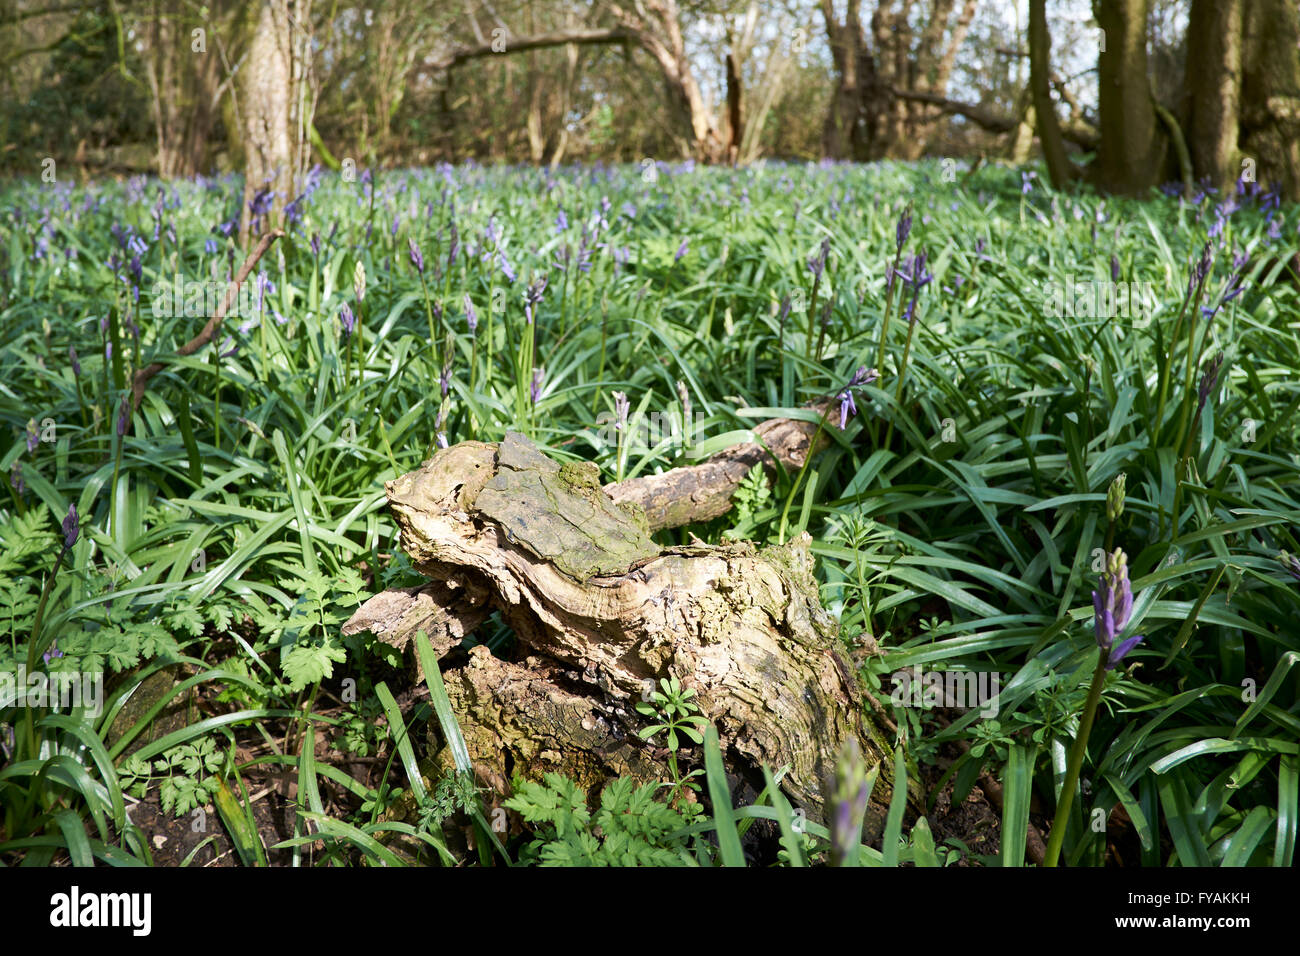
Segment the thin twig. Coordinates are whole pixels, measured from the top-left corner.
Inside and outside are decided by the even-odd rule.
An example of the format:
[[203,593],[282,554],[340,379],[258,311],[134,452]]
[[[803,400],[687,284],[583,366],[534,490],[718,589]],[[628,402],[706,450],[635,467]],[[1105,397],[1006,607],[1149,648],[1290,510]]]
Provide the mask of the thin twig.
[[258,262],[276,240],[286,234],[282,230],[276,229],[263,235],[255,248],[245,260],[232,282],[228,286],[224,295],[215,312],[198,335],[178,348],[172,357],[160,361],[156,361],[136,372],[133,381],[132,390],[133,396],[132,411],[138,410],[146,387],[151,378],[164,369],[167,363],[192,354],[210,342],[215,336],[226,314],[237,298],[239,289]]

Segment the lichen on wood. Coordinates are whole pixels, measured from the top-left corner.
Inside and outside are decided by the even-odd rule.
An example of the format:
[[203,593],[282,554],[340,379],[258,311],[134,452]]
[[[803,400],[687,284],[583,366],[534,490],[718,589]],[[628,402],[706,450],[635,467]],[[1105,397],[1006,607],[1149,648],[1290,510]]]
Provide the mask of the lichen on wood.
[[825,789],[844,744],[855,738],[870,763],[880,763],[881,777],[868,812],[869,832],[878,828],[889,796],[892,765],[887,741],[864,710],[855,670],[842,655],[835,622],[821,606],[807,534],[779,548],[757,549],[752,544],[659,546],[648,536],[644,515],[616,503],[600,488],[595,468],[554,462],[521,435],[511,433],[498,445],[467,441],[437,452],[422,468],[386,484],[404,550],[431,585],[371,599],[347,625],[351,632],[369,627],[391,642],[432,626],[439,657],[496,607],[519,639],[513,659],[499,660],[477,646],[464,664],[444,669],[445,682],[480,779],[503,791],[515,772],[531,778],[556,770],[588,784],[619,774],[646,780],[663,778],[663,754],[636,734],[646,723],[634,707],[661,678],[674,676],[694,691],[702,714],[719,728],[732,772],[753,781],[761,765],[790,768],[781,785],[793,802],[815,818],[822,816]]

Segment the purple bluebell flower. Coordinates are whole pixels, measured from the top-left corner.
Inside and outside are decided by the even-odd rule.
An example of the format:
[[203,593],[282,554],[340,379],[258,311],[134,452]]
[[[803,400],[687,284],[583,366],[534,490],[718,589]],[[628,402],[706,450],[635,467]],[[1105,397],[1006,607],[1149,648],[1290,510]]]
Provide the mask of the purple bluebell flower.
[[458,229],[454,220],[450,224],[450,233],[447,260],[447,270],[450,271],[454,267],[460,248]]
[[258,222],[270,212],[274,200],[275,192],[268,187],[263,187],[257,191],[249,202],[249,208],[251,217],[254,222]]
[[1212,243],[1207,242],[1203,247],[1201,254],[1193,265],[1189,273],[1188,290],[1188,297],[1192,296],[1201,286],[1210,272],[1214,260]]
[[830,833],[830,853],[832,865],[840,865],[856,853],[862,841],[862,829],[869,798],[869,787],[867,779],[867,768],[856,739],[850,738],[844,747],[835,766]]
[[788,292],[783,297],[778,310],[778,325],[783,328],[785,323],[789,316],[792,308],[792,301],[791,296]]
[[1245,268],[1249,260],[1248,253],[1242,252],[1233,256],[1231,271],[1221,300],[1221,304],[1229,302],[1239,296],[1243,290],[1242,283]]
[[524,311],[527,322],[531,325],[534,320],[534,307],[540,303],[548,282],[548,276],[544,274],[531,283],[525,293],[525,302]]
[[1112,254],[1110,260],[1110,270],[1113,283],[1120,281],[1121,269],[1120,263],[1116,254]]
[[537,404],[541,396],[545,373],[545,369],[540,367],[533,370],[530,388],[531,399],[534,405]]
[[24,494],[26,489],[25,482],[23,476],[21,463],[15,459],[12,465],[9,478],[10,483],[15,492],[20,496]]
[[502,273],[508,282],[512,283],[517,279],[517,274],[511,265],[503,250],[498,249],[497,256],[498,263]]
[[411,263],[416,270],[418,274],[423,275],[425,267],[424,258],[413,237],[408,237],[408,252]]
[[689,250],[689,239],[685,237],[677,250],[674,259],[674,265],[682,259],[686,255]]
[[558,233],[562,233],[567,229],[569,224],[567,216],[564,210],[560,208],[555,220],[555,231]]
[[876,370],[862,366],[857,369],[844,389],[839,393],[838,398],[840,405],[840,425],[841,431],[845,428],[849,417],[856,414],[857,410],[853,395],[854,389],[868,385],[878,380],[878,374]]
[[1284,570],[1300,583],[1300,556],[1290,554],[1286,551],[1280,551],[1277,556],[1278,561],[1282,564]]
[[1214,359],[1207,363],[1199,384],[1198,395],[1198,413],[1203,409],[1210,395],[1216,387],[1219,373],[1224,359],[1224,352],[1219,352]]
[[1037,177],[1036,171],[1024,171],[1021,173],[1022,181],[1022,195],[1026,195],[1032,190],[1032,183]]
[[44,663],[47,667],[53,659],[63,658],[64,654],[57,646],[57,638],[51,642],[48,649],[44,652],[42,656]]
[[914,320],[916,307],[920,290],[931,282],[934,276],[925,269],[927,253],[923,250],[907,260],[899,271],[899,278],[912,289],[912,295],[905,313],[906,320],[910,323]]
[[69,505],[68,511],[62,522],[62,529],[64,537],[64,545],[66,549],[70,549],[74,546],[79,534],[79,521],[75,503]]
[[1094,628],[1095,638],[1106,659],[1105,670],[1112,670],[1139,643],[1143,640],[1142,636],[1131,637],[1116,646],[1115,641],[1128,625],[1133,607],[1133,596],[1128,576],[1126,556],[1122,549],[1116,549],[1107,559],[1107,565],[1100,582],[1100,590],[1092,592],[1094,608]]
[[829,237],[824,237],[822,241],[818,253],[808,259],[807,264],[809,269],[813,274],[815,280],[820,280],[825,268],[829,252],[830,245],[830,241]]
[[465,292],[464,297],[464,307],[468,328],[471,333],[475,332],[478,322],[478,317],[472,300],[469,294]]
[[310,246],[313,256],[318,258],[320,254],[321,242],[319,232],[313,232],[310,241]]
[[910,203],[901,215],[896,225],[896,252],[900,253],[910,234],[913,222]]
[[124,436],[128,426],[130,417],[130,402],[128,397],[124,396],[121,404],[119,413],[116,424],[116,433],[119,438]]
[[78,379],[81,373],[81,368],[75,347],[70,345],[69,348],[69,354],[70,364],[75,377]]
[[591,267],[591,247],[589,242],[590,238],[586,225],[583,225],[582,232],[575,262],[578,271],[584,273],[589,272]]
[[27,423],[26,444],[26,449],[29,454],[35,451],[39,444],[39,432],[36,421],[33,419]]
[[354,330],[356,323],[356,317],[349,304],[345,302],[342,306],[339,314],[339,318],[344,332],[346,336],[351,336]]

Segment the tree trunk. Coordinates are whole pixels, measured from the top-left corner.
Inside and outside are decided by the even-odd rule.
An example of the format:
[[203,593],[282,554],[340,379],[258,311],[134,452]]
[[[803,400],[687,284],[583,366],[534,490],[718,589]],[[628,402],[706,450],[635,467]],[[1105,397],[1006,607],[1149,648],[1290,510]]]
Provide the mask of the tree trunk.
[[1050,41],[1044,0],[1030,0],[1029,15],[1030,84],[1037,132],[1052,184],[1057,189],[1063,188],[1075,175],[1074,169],[1066,154],[1064,144],[1050,91]]
[[[245,181],[240,223],[240,242],[245,245],[254,226],[260,231],[270,224],[277,224],[285,204],[293,198],[294,156],[291,122],[291,42],[288,0],[263,0],[248,55],[243,95]],[[257,216],[253,207],[255,197],[270,190],[268,216]]]
[[[402,534],[402,546],[431,585],[383,593],[368,601],[344,627],[345,634],[368,629],[395,646],[404,646],[419,629],[430,635],[436,654],[446,654],[495,608],[517,635],[518,648],[510,660],[497,659],[480,646],[443,666],[444,679],[479,779],[504,794],[514,772],[533,778],[550,771],[564,772],[588,788],[615,774],[648,781],[664,778],[663,753],[637,736],[646,720],[634,711],[646,688],[671,675],[696,692],[702,714],[719,728],[730,772],[751,783],[760,780],[759,766],[790,766],[781,788],[815,819],[825,819],[827,784],[844,745],[854,739],[882,774],[868,814],[870,839],[879,833],[892,787],[888,740],[865,705],[862,688],[819,598],[806,535],[786,546],[758,551],[751,545],[658,547],[647,534],[658,522],[677,523],[688,510],[661,507],[669,484],[646,489],[628,481],[614,497],[599,486],[594,465],[556,464],[520,435],[511,434],[498,446],[469,441],[438,452],[423,468],[385,485]],[[766,424],[769,434],[785,435],[773,450],[795,468],[808,453],[815,424],[780,421]],[[868,636],[860,653],[879,653]],[[724,467],[715,473],[725,486],[731,479]]]
[[1243,155],[1257,161],[1256,178],[1261,184],[1280,183],[1285,197],[1293,200],[1300,199],[1300,33],[1300,10],[1294,0],[1252,0],[1244,5],[1240,145]]
[[1098,0],[1097,18],[1104,34],[1104,50],[1098,55],[1100,140],[1095,167],[1096,179],[1099,185],[1111,192],[1136,195],[1144,192],[1160,181],[1167,141],[1159,132],[1147,66],[1147,38],[1148,0]]
[[1187,30],[1187,62],[1195,66],[1186,71],[1188,110],[1186,134],[1189,143],[1194,178],[1206,181],[1221,192],[1231,188],[1240,173],[1238,162],[1239,101],[1241,84],[1242,0],[1193,0]]
[[1008,149],[1008,160],[1015,165],[1023,165],[1028,162],[1032,152],[1035,123],[1035,115],[1032,92],[1027,86],[1021,95],[1017,109],[1017,122]]

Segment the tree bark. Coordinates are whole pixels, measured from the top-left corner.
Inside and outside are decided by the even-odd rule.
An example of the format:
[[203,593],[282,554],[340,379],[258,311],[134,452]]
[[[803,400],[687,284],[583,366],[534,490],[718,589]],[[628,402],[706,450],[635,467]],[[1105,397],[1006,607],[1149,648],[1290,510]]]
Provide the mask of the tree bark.
[[1293,200],[1300,199],[1300,9],[1293,0],[1252,0],[1244,5],[1243,68],[1240,119],[1240,144],[1243,155],[1256,161],[1256,180],[1262,184],[1279,183],[1284,196]]
[[1074,178],[1075,171],[1066,154],[1059,124],[1050,92],[1050,41],[1044,0],[1030,0],[1029,19],[1030,80],[1036,128],[1052,184],[1056,189],[1061,189]]
[[[667,487],[625,482],[608,493],[596,484],[594,466],[556,464],[521,436],[511,434],[498,446],[469,441],[438,452],[423,468],[385,485],[406,552],[431,585],[377,595],[345,625],[345,634],[369,629],[399,647],[421,629],[432,635],[435,653],[445,654],[495,607],[517,636],[518,649],[510,660],[496,659],[483,646],[444,667],[444,680],[480,780],[505,793],[512,773],[564,772],[586,787],[602,783],[611,775],[629,775],[646,782],[664,777],[663,754],[637,737],[644,722],[634,707],[647,687],[671,675],[696,692],[702,714],[719,728],[731,772],[746,781],[758,781],[760,764],[791,767],[781,786],[795,804],[820,819],[826,809],[826,786],[844,745],[854,739],[882,773],[870,810],[868,834],[878,834],[891,791],[889,743],[863,705],[863,691],[819,597],[806,535],[786,546],[758,551],[752,545],[659,547],[648,536],[647,512],[667,527],[681,518],[673,508],[658,507]],[[779,421],[759,427],[795,461],[806,451],[813,423]],[[730,483],[730,465],[713,461],[721,485]],[[868,636],[860,652],[879,653]]]
[[1239,174],[1238,158],[1239,104],[1241,80],[1242,9],[1240,0],[1193,0],[1187,28],[1187,62],[1196,66],[1186,71],[1188,114],[1186,130],[1190,146],[1193,178],[1204,180],[1221,192],[1231,187]]
[[1104,35],[1104,49],[1098,55],[1100,140],[1095,167],[1096,179],[1099,185],[1111,192],[1136,195],[1144,192],[1160,181],[1167,141],[1159,131],[1148,72],[1147,49],[1148,0],[1097,0],[1097,18]]
[[253,200],[262,190],[271,190],[269,223],[278,223],[280,211],[292,197],[294,161],[291,124],[291,45],[288,1],[284,0],[262,0],[261,6],[249,53],[243,99],[245,179],[240,224],[240,244],[246,245],[253,226]]

